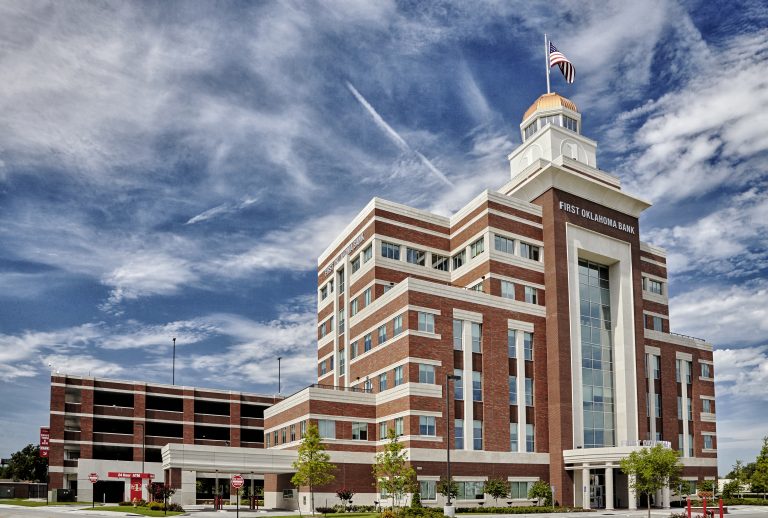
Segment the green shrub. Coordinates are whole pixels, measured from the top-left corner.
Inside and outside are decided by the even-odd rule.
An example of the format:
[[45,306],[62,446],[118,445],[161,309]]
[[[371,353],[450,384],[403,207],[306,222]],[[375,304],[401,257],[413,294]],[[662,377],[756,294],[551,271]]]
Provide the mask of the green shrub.
[[423,508],[423,506],[421,502],[420,494],[417,490],[417,492],[414,492],[412,497],[411,504],[411,508],[415,509],[419,508]]
[[[757,498],[724,498],[723,501],[724,505],[730,505],[728,506],[739,505],[759,505],[763,506],[768,504],[768,500]],[[708,503],[709,506],[709,500]]]
[[161,502],[153,502],[149,503],[148,508],[151,510],[158,510],[156,511],[164,510],[164,504]]
[[444,515],[442,509],[434,508],[427,508],[423,507],[417,508],[410,507],[412,508],[400,508],[396,514],[396,518],[443,518]]
[[555,507],[553,512],[553,507],[533,506],[520,506],[518,507],[458,507],[455,512],[460,513],[483,514],[524,514],[545,513],[558,512],[556,513],[571,512],[580,512],[584,510],[580,508]]
[[168,506],[168,511],[181,512],[185,512],[183,508],[180,504],[176,503],[170,503]]

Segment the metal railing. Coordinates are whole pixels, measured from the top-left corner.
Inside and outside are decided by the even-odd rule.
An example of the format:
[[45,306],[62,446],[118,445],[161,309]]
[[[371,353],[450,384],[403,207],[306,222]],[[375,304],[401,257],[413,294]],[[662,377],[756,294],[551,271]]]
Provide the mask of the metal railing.
[[342,391],[362,393],[373,393],[373,390],[369,388],[359,387],[348,387],[332,385],[322,384],[312,384],[306,388],[318,388],[322,389]]
[[706,344],[706,340],[704,339],[692,336],[679,333],[672,332],[668,333],[671,335],[678,336],[694,340],[695,341],[701,342],[705,342]]

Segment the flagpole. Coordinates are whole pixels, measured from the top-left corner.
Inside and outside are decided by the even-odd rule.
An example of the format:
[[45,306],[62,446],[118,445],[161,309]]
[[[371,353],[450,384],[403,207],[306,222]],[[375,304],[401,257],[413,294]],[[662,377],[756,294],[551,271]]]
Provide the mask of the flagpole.
[[549,55],[549,51],[547,37],[546,33],[544,34],[545,52],[545,64],[546,68],[547,90],[547,94],[551,93],[550,92],[550,76]]

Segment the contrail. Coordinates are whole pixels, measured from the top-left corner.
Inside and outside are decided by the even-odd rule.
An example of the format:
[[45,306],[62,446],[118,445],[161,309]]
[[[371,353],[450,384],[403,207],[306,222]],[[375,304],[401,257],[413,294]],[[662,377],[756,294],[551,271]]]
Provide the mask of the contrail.
[[419,158],[422,163],[436,176],[448,186],[453,187],[453,183],[421,153],[411,148],[407,142],[385,121],[375,109],[358,91],[351,83],[347,81],[346,86],[357,100],[368,112],[377,126],[384,131],[397,146],[404,152],[412,154]]

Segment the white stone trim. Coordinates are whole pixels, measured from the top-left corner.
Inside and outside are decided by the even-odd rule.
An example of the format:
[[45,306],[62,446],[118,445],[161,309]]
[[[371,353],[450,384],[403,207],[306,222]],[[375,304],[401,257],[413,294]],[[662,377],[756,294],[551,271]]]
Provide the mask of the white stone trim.
[[542,224],[516,216],[494,209],[488,209],[486,212],[515,222],[531,226],[539,229],[543,229],[543,224]]
[[656,255],[663,257],[667,257],[667,250],[655,245],[642,241],[640,241],[640,250]]
[[494,273],[489,273],[486,277],[493,279],[497,279],[505,281],[510,282],[518,286],[527,286],[536,288],[542,290],[546,289],[545,285],[538,284],[516,278],[498,274]]
[[480,313],[454,308],[453,311],[453,320],[463,320],[482,324],[483,320],[483,315]]
[[404,228],[439,237],[449,238],[450,234],[450,228],[448,231],[444,232],[435,231],[427,228],[395,220],[380,216],[375,216],[372,220],[394,225]]
[[[452,462],[470,463],[495,463],[518,464],[536,464],[545,465],[550,463],[550,453],[528,453],[508,452],[477,450],[451,449],[451,458]],[[418,461],[445,462],[446,455],[444,449],[433,449],[409,448],[408,451],[410,461]]]
[[656,356],[660,356],[661,352],[660,348],[648,345],[645,345],[645,350],[646,354],[651,354]]
[[512,329],[527,332],[534,333],[534,325],[531,323],[512,319],[508,319],[508,329]]
[[419,306],[409,304],[406,306],[409,311],[414,311],[419,312],[430,313],[437,316],[441,316],[441,310],[437,309]]
[[410,330],[409,335],[411,336],[415,336],[422,337],[430,339],[436,339],[438,340],[443,339],[442,338],[440,334],[425,332],[426,331]]
[[705,364],[709,365],[714,366],[714,362],[711,360],[702,359],[698,359],[699,364]]
[[667,315],[646,310],[643,310],[643,314],[645,315],[659,317],[666,320],[669,320],[669,316]]
[[541,217],[542,213],[542,208],[535,204],[518,199],[508,197],[495,191],[485,190],[469,202],[462,208],[450,217],[450,225],[454,226],[474,210],[487,201],[491,201]]
[[[649,329],[644,329],[645,338],[667,343],[706,351],[712,351],[712,345],[705,341],[683,336],[660,332]],[[677,353],[680,354],[687,354],[685,353]],[[690,353],[689,358],[685,358],[690,360]]]
[[506,264],[516,266],[538,272],[544,272],[544,266],[543,262],[524,258],[519,256],[496,250],[494,247],[490,251],[490,260],[497,261]]
[[[678,351],[676,351],[675,354],[675,358],[681,360],[692,361],[692,354]],[[682,374],[681,372],[681,376],[682,378]]]
[[659,262],[643,256],[640,257],[641,261],[642,261],[662,267],[666,269],[667,267],[666,263]]
[[[642,295],[644,300],[646,300],[664,305],[668,305],[668,297],[665,295],[661,295],[653,293],[646,290],[642,290]],[[666,288],[663,289],[666,291]]]

